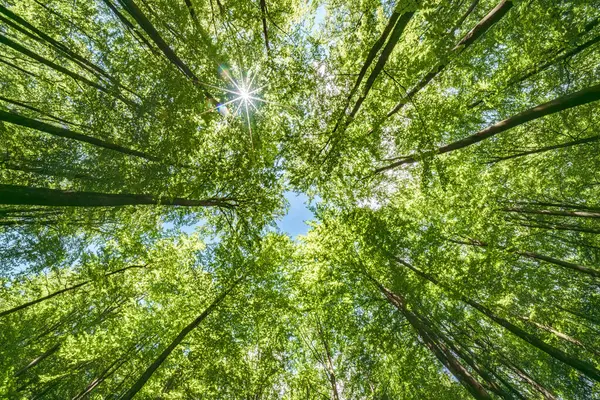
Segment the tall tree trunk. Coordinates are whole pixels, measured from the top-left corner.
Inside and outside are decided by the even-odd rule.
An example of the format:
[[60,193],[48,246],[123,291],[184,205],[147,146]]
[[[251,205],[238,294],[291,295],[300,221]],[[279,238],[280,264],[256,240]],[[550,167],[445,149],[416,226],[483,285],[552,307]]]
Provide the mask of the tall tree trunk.
[[0,204],[36,205],[49,206],[84,207],[109,207],[131,205],[166,205],[192,207],[221,207],[233,210],[237,205],[234,199],[222,198],[212,198],[201,200],[159,197],[141,194],[115,194],[91,192],[75,192],[52,189],[0,184]]
[[497,384],[494,378],[487,370],[480,366],[472,356],[467,348],[460,348],[455,344],[453,339],[448,338],[430,319],[423,315],[420,318],[424,324],[428,324],[431,328],[433,334],[437,337],[439,341],[447,345],[453,353],[466,362],[471,368],[474,371],[484,380],[485,384],[484,383],[485,388],[491,391],[500,397],[507,400],[515,398],[513,396]]
[[496,315],[488,308],[464,296],[448,286],[440,282],[431,275],[417,269],[408,263],[396,257],[393,257],[397,262],[409,269],[419,276],[442,288],[455,296],[465,303],[471,306],[490,319],[524,341],[562,362],[579,371],[591,379],[600,382],[600,370],[590,363],[569,355],[563,351],[548,344],[505,319]]
[[547,400],[557,400],[556,396],[549,390],[526,372],[513,363],[507,358],[503,357],[505,364],[510,369],[518,376],[524,381],[530,385],[537,391]]
[[[540,254],[535,252],[519,250],[512,250],[513,253],[529,258],[544,261],[551,264],[589,275],[593,277],[600,277],[600,270],[596,270],[585,266],[565,261]],[[482,247],[488,247],[487,243],[474,239],[473,239],[468,242],[453,240],[448,240],[454,243]],[[497,247],[501,249],[506,249],[502,245]]]
[[30,118],[13,113],[0,110],[0,120],[46,133],[59,137],[71,139],[118,152],[128,155],[139,157],[151,161],[161,161],[158,157],[152,156],[144,152],[131,149],[109,142],[60,127]]
[[326,356],[327,362],[327,368],[329,372],[329,377],[330,383],[332,387],[332,393],[334,400],[341,400],[338,392],[337,381],[335,370],[333,366],[332,357],[329,345],[324,335],[324,332],[321,323],[317,319],[317,327],[319,336],[323,344]]
[[18,377],[22,375],[32,368],[39,364],[42,361],[60,349],[61,345],[61,343],[57,343],[45,352],[33,360],[24,367],[21,369],[15,372],[14,377]]
[[386,119],[395,114],[403,108],[405,104],[436,77],[440,73],[441,73],[450,62],[451,58],[457,57],[459,55],[476,41],[480,37],[503,18],[513,6],[512,0],[503,0],[493,9],[473,28],[460,40],[450,52],[451,57],[446,61],[441,61],[436,65],[410,90],[406,94],[392,110],[387,113]]
[[564,333],[559,331],[551,326],[547,325],[534,321],[528,317],[519,317],[524,321],[553,334],[557,337],[568,342],[578,346],[594,354],[600,358],[600,352],[599,352],[593,348],[590,348],[580,341]]
[[0,100],[4,101],[11,104],[16,105],[20,107],[25,108],[38,113],[51,119],[65,124],[82,127],[82,125],[61,118],[53,115],[42,110],[36,107],[32,106],[20,101],[0,96]]
[[266,10],[266,4],[265,0],[260,0],[261,16],[263,29],[263,33],[265,41],[266,51],[267,49],[267,54],[270,54],[270,47],[269,40],[267,23],[266,18],[267,11]]
[[0,5],[0,14],[4,14],[7,18],[0,17],[7,23],[15,29],[27,36],[41,43],[47,43],[64,54],[74,62],[91,73],[109,80],[113,83],[117,84],[116,80],[109,74],[105,70],[76,53],[63,44],[54,39],[2,5]]
[[[135,20],[142,29],[147,33],[150,38],[170,61],[182,71],[194,84],[204,86],[198,78],[188,66],[181,60],[164,40],[156,29],[148,19],[138,7],[133,0],[119,0],[126,10]],[[217,100],[204,88],[202,88],[202,92],[209,101],[215,105],[218,104]]]
[[238,279],[227,289],[220,294],[199,316],[182,330],[179,334],[169,345],[146,370],[122,397],[121,400],[130,400],[138,393],[154,373],[169,356],[172,352],[184,339],[189,333],[193,330],[209,315],[210,315],[227,296],[230,292],[234,290],[238,284],[242,281],[243,277]]
[[526,151],[521,152],[507,156],[499,157],[495,157],[489,162],[494,164],[503,161],[507,160],[521,157],[534,154],[537,154],[554,150],[564,148],[595,142],[600,140],[600,135],[596,135],[588,138],[580,139],[557,145],[548,146],[540,148],[534,150]]
[[357,100],[349,116],[349,121],[355,117],[362,104],[366,98],[376,79],[383,69],[389,57],[394,49],[406,27],[414,15],[414,12],[405,12],[398,20],[390,36],[389,40],[383,50],[366,83],[361,95]]
[[580,211],[574,211],[552,210],[539,210],[519,208],[502,208],[501,210],[505,212],[519,213],[526,214],[542,215],[559,216],[572,217],[585,218],[600,218],[600,212]]
[[[497,123],[465,138],[439,148],[427,155],[443,154],[464,148],[480,142],[515,127],[543,117],[578,106],[586,104],[600,100],[600,85],[596,85],[556,99],[522,112],[514,116]],[[401,165],[418,162],[422,157],[421,155],[411,155],[403,157],[399,160],[393,163],[375,170],[378,173],[395,168]]]
[[387,23],[381,35],[373,45],[369,51],[367,57],[360,70],[355,83],[348,95],[346,99],[341,113],[331,134],[330,139],[336,132],[339,126],[346,117],[346,111],[349,106],[351,101],[361,84],[368,70],[379,52],[386,42],[388,37],[402,13],[399,4],[394,10]]
[[88,79],[83,76],[69,70],[41,56],[29,49],[1,34],[0,35],[0,43],[4,44],[16,51],[21,53],[43,64],[76,80],[86,84],[109,95],[114,97],[131,107],[136,107],[135,103],[118,93],[114,92],[103,86]]
[[437,342],[431,332],[414,313],[407,308],[405,299],[400,295],[391,291],[372,278],[371,278],[391,304],[399,310],[409,322],[413,328],[422,339],[425,344],[441,363],[448,368],[474,398],[479,399],[490,399],[492,398],[486,390],[470,373],[467,369],[463,367],[460,363],[447,349],[443,343]]
[[[45,296],[32,301],[28,302],[16,307],[0,312],[0,318],[5,316],[47,300],[64,293],[75,290],[81,287],[90,283],[92,281],[88,280],[78,284],[62,289]],[[106,277],[129,270],[135,268],[144,268],[144,266],[133,265],[108,273],[104,275]]]

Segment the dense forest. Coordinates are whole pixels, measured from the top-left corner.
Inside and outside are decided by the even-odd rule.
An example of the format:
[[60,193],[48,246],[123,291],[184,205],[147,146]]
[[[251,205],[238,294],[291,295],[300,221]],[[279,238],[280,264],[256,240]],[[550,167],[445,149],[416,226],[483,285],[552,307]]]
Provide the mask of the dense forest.
[[[600,399],[600,0],[0,0],[0,399],[469,399]],[[290,192],[307,196],[313,216],[306,234],[292,237],[278,223],[290,210]]]

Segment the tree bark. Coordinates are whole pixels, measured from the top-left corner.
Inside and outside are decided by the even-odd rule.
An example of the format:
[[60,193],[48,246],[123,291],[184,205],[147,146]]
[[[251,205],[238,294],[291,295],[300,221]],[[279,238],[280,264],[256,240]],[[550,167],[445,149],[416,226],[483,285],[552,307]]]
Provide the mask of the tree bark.
[[[512,0],[503,0],[493,9],[466,34],[455,46],[450,52],[453,57],[457,57],[480,37],[503,18],[513,6]],[[392,110],[387,113],[386,118],[388,118],[401,110],[408,101],[412,98],[440,73],[441,73],[450,62],[450,60],[440,62],[429,71],[400,101]],[[473,8],[478,2],[474,2]]]
[[57,343],[45,352],[33,360],[31,362],[21,369],[15,372],[14,376],[17,377],[21,376],[29,370],[37,365],[42,361],[60,349],[61,345],[60,343]]
[[[551,264],[589,275],[593,277],[600,277],[600,270],[596,270],[585,266],[565,261],[540,254],[535,252],[518,250],[513,250],[512,252],[521,256],[538,260],[544,261]],[[488,244],[475,239],[473,239],[468,242],[454,240],[450,240],[451,242],[459,244],[482,247],[487,247]],[[505,248],[501,246],[497,246],[504,250]]]
[[131,387],[121,398],[121,400],[130,400],[138,393],[154,373],[169,356],[176,347],[183,341],[185,337],[201,323],[212,312],[241,281],[244,278],[239,278],[226,290],[222,293],[193,321],[182,330],[179,334],[138,379]]
[[507,156],[499,157],[495,157],[489,162],[494,164],[503,161],[507,160],[521,157],[529,155],[541,153],[563,148],[566,148],[579,145],[580,144],[585,144],[595,142],[600,140],[600,135],[590,137],[576,140],[561,144],[548,146],[533,150],[525,151]]
[[538,210],[518,208],[503,208],[500,210],[507,212],[529,214],[543,215],[558,216],[575,217],[584,218],[600,218],[600,212],[580,211],[574,211],[552,210]]
[[579,371],[591,379],[600,382],[600,371],[593,365],[587,361],[583,361],[569,355],[563,351],[548,344],[505,319],[496,315],[488,308],[458,293],[453,289],[439,281],[431,275],[417,269],[408,263],[396,257],[393,257],[398,263],[405,266],[419,276],[444,289],[451,293],[465,303],[471,306],[490,319],[524,341],[562,362]]
[[[600,100],[600,85],[596,85],[556,99],[522,112],[514,116],[497,123],[465,138],[441,147],[427,154],[444,154],[467,147],[480,142],[515,127],[540,118],[575,107]],[[395,168],[401,165],[418,162],[424,156],[415,154],[404,157],[400,160],[386,166],[376,169],[375,172],[378,173]]]
[[[196,85],[203,85],[198,78],[188,66],[181,60],[164,40],[156,29],[148,19],[138,7],[133,0],[119,0],[126,10],[136,21],[143,30],[147,33],[150,38],[170,61],[176,66]],[[202,88],[203,93],[208,100],[215,105],[218,105],[217,101],[206,89]]]
[[75,140],[128,155],[139,157],[151,161],[160,161],[160,159],[143,152],[131,149],[109,142],[60,127],[13,113],[0,110],[0,120],[46,133],[59,137]]
[[164,205],[194,207],[221,207],[233,210],[237,205],[234,199],[224,198],[212,198],[201,200],[159,197],[141,194],[115,194],[92,192],[75,192],[53,189],[39,188],[23,186],[0,184],[0,204],[32,205],[78,207],[108,207],[132,205]]
[[4,44],[16,51],[17,51],[47,66],[72,78],[77,81],[79,81],[118,99],[130,107],[136,107],[135,103],[129,100],[120,94],[110,90],[107,88],[61,66],[43,57],[23,46],[15,42],[9,38],[1,34],[0,35],[0,43]]
[[[45,296],[32,301],[28,302],[16,307],[0,312],[0,318],[5,316],[29,307],[59,295],[79,288],[91,282],[92,281],[88,280],[78,284],[62,289]],[[129,266],[109,273],[105,274],[105,278],[106,277],[119,273],[123,272],[130,269],[137,268],[144,268],[144,266],[137,266]]]
[[474,398],[479,399],[493,399],[486,390],[460,363],[445,347],[442,343],[436,342],[432,334],[429,330],[419,319],[416,315],[407,308],[405,299],[402,296],[391,291],[372,278],[371,278],[391,304],[399,310],[409,322],[413,328],[422,339],[425,344],[441,363],[448,368]]

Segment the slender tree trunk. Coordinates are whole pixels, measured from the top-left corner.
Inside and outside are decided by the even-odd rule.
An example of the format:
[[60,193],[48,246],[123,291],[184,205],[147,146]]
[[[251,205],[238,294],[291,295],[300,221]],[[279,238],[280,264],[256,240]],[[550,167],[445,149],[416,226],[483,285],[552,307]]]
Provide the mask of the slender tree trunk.
[[84,207],[108,207],[132,205],[166,205],[192,207],[220,207],[231,209],[237,207],[233,199],[223,198],[213,198],[202,200],[198,200],[179,198],[170,198],[139,194],[114,194],[91,192],[75,192],[33,187],[0,184],[0,204],[36,205],[49,206]]
[[45,352],[33,360],[31,362],[21,369],[15,372],[14,377],[18,377],[22,375],[32,368],[39,364],[42,361],[60,349],[61,345],[61,343],[57,343]]
[[[460,40],[450,52],[452,57],[456,57],[471,45],[504,17],[513,6],[512,0],[503,0],[493,9],[472,29]],[[421,90],[426,86],[440,73],[441,73],[450,62],[450,58],[446,61],[441,61],[414,86],[386,116],[387,119],[399,111]],[[478,2],[474,2],[473,8]]]
[[346,116],[346,111],[353,97],[357,91],[368,70],[379,52],[384,45],[389,35],[396,24],[397,20],[402,15],[398,5],[393,12],[385,28],[380,36],[371,48],[363,65],[359,73],[355,83],[346,99],[342,112],[335,125],[331,137],[335,134],[342,121]]
[[260,0],[261,16],[262,21],[263,31],[267,53],[268,54],[270,54],[270,46],[269,41],[267,24],[266,17],[266,4],[265,0]]
[[461,26],[471,13],[474,11],[480,0],[473,0],[470,5],[469,7],[449,31],[451,34],[457,29]]
[[138,393],[154,373],[169,356],[172,352],[184,339],[189,333],[193,330],[209,315],[210,315],[235,287],[240,283],[243,278],[239,278],[226,290],[219,295],[199,316],[182,330],[179,334],[138,379],[131,387],[121,398],[121,400],[130,400]]
[[460,348],[439,329],[435,325],[431,320],[424,316],[419,317],[424,324],[428,324],[431,328],[432,332],[436,336],[438,341],[447,345],[453,353],[466,362],[471,368],[474,371],[484,380],[485,384],[484,383],[485,388],[491,391],[500,397],[508,400],[513,399],[513,396],[497,384],[493,376],[489,373],[481,366],[478,364],[467,349],[464,350]]
[[[512,252],[521,256],[542,261],[565,268],[594,277],[600,277],[600,270],[596,270],[585,266],[565,261],[540,254],[535,252],[518,250],[513,250]],[[459,244],[483,247],[487,247],[487,244],[478,240],[474,239],[467,242],[455,240],[450,240],[451,242]],[[498,246],[499,248],[504,249],[506,247]]]
[[15,42],[9,38],[1,34],[0,35],[0,43],[4,44],[16,51],[21,53],[43,64],[72,78],[77,81],[79,81],[118,99],[128,106],[135,107],[137,105],[120,94],[110,90],[103,86],[94,82],[51,61],[41,56],[27,48]]
[[590,363],[569,355],[563,351],[548,344],[505,319],[496,315],[488,308],[458,293],[453,289],[442,283],[432,276],[417,269],[408,263],[396,257],[393,258],[419,276],[446,290],[490,319],[524,341],[562,362],[579,371],[591,379],[600,382],[600,370]]
[[[126,10],[136,21],[143,30],[147,33],[150,38],[164,54],[170,62],[171,62],[190,79],[197,85],[203,85],[198,78],[188,66],[181,60],[164,40],[156,29],[148,19],[138,7],[133,0],[119,0]],[[202,88],[203,93],[208,100],[215,105],[218,105],[217,101],[206,89]]]
[[577,311],[565,308],[559,305],[555,306],[561,310],[567,313],[585,320],[592,323],[597,326],[600,326],[600,319],[597,319],[588,315],[578,312]]
[[2,5],[0,5],[0,14],[4,14],[8,18],[0,17],[3,20],[15,29],[27,36],[41,43],[47,43],[64,54],[70,59],[77,64],[91,73],[97,74],[114,82],[114,80],[106,71],[73,51],[63,44],[55,40],[51,37],[8,9]]
[[329,371],[329,377],[330,383],[332,387],[332,393],[334,400],[339,400],[340,398],[338,391],[337,382],[335,371],[333,365],[331,353],[328,343],[325,337],[324,338],[324,333],[320,321],[317,321],[317,325],[319,336],[323,344],[327,360],[327,368]]
[[409,322],[413,328],[422,339],[425,344],[441,363],[448,368],[474,398],[479,399],[490,399],[492,398],[486,390],[470,373],[467,369],[463,367],[460,363],[446,348],[442,343],[436,342],[432,334],[416,315],[407,308],[405,299],[400,295],[390,291],[372,278],[371,278],[391,304],[399,310]]
[[499,157],[495,157],[489,162],[494,164],[503,161],[507,160],[521,157],[529,155],[541,153],[563,148],[566,148],[579,145],[584,144],[595,142],[600,140],[600,135],[596,135],[588,138],[580,139],[557,145],[548,146],[533,150],[525,151],[507,156]]
[[548,223],[539,223],[537,224],[525,223],[518,224],[525,227],[551,230],[566,231],[581,232],[593,234],[600,234],[600,230],[596,229],[582,227],[575,225],[564,224]]
[[600,218],[600,212],[580,211],[574,211],[552,210],[538,210],[518,208],[503,208],[502,211],[507,212],[527,214],[543,215],[558,216],[573,217],[584,218]]
[[405,12],[398,20],[390,36],[389,40],[383,50],[366,83],[361,95],[357,100],[347,120],[350,121],[355,117],[373,85],[376,79],[383,69],[389,57],[394,49],[406,27],[414,15],[414,12]]
[[0,120],[46,133],[59,137],[70,139],[90,144],[99,147],[115,151],[124,154],[139,157],[151,161],[160,161],[160,159],[143,152],[131,149],[109,142],[60,127],[13,113],[0,110]]
[[16,105],[20,107],[25,108],[38,113],[51,119],[65,124],[77,126],[82,126],[82,125],[57,117],[38,108],[24,103],[20,101],[0,96],[0,100],[4,101],[11,104]]
[[[465,138],[439,148],[429,154],[443,154],[462,149],[490,138],[505,131],[533,120],[575,107],[600,100],[600,85],[596,85],[559,98],[522,112],[514,116],[499,122]],[[375,170],[378,173],[395,168],[401,165],[418,162],[423,156],[418,155],[406,156],[393,163]]]
[[538,382],[527,373],[509,360],[503,356],[504,361],[507,366],[511,370],[524,381],[530,385],[537,391],[547,400],[557,400],[556,396],[553,393]]
[[557,330],[551,326],[545,325],[538,322],[534,321],[527,317],[519,317],[524,321],[533,325],[540,329],[544,330],[553,334],[557,337],[568,342],[578,346],[596,355],[596,356],[600,356],[600,353],[594,349],[587,346],[580,341],[564,333]]
[[[23,304],[19,306],[0,312],[0,318],[5,316],[47,300],[64,293],[75,290],[91,282],[92,281],[88,280],[78,284],[59,290],[48,295],[29,302]],[[105,278],[106,277],[129,270],[135,268],[144,268],[144,266],[135,266],[129,266],[109,273],[105,274]]]

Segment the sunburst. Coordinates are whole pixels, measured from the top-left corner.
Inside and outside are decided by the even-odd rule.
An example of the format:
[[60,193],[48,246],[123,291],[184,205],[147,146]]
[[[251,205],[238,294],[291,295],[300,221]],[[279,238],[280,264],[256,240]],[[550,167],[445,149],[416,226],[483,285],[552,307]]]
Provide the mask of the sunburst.
[[[249,132],[251,144],[253,145],[252,130],[250,116],[252,110],[257,111],[259,110],[254,102],[271,103],[258,95],[267,85],[255,87],[254,83],[259,71],[253,73],[250,71],[244,75],[243,72],[239,80],[234,79],[226,68],[221,68],[220,72],[221,76],[229,81],[233,85],[228,88],[223,88],[216,86],[205,84],[207,86],[216,89],[234,96],[233,98],[223,103],[220,103],[203,113],[216,111],[225,118],[231,115],[242,118],[247,125]],[[231,114],[229,110],[235,107],[235,111]]]

